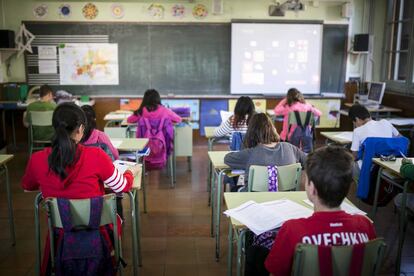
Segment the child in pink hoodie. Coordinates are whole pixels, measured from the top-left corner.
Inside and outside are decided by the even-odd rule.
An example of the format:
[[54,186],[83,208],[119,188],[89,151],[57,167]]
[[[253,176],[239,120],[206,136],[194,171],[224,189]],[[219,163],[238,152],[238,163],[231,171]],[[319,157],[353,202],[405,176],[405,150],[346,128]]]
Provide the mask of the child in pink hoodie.
[[165,107],[161,104],[160,94],[154,89],[148,89],[145,93],[141,104],[139,108],[135,111],[133,115],[129,116],[127,120],[128,123],[137,123],[142,116],[149,119],[160,119],[166,117],[170,119],[172,123],[178,123],[182,121],[181,117],[169,109]]
[[96,128],[96,115],[92,107],[87,105],[81,107],[85,114],[87,119],[87,125],[84,131],[84,135],[81,141],[81,143],[85,145],[98,144],[104,144],[108,147],[112,154],[115,160],[119,159],[119,155],[118,151],[112,144],[108,136],[103,132],[97,129]]
[[293,134],[295,127],[291,127],[289,134],[288,133],[288,123],[289,113],[294,111],[305,112],[310,111],[317,117],[321,116],[322,112],[315,108],[310,104],[306,103],[302,93],[295,88],[288,89],[287,97],[282,100],[275,108],[274,111],[275,115],[283,115],[284,117],[283,122],[283,126],[282,130],[280,134],[281,139],[285,141]]

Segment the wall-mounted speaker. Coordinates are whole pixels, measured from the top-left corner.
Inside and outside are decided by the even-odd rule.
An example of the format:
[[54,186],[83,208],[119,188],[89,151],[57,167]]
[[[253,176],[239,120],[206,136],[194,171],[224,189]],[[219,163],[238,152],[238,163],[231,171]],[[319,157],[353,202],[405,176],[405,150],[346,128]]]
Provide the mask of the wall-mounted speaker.
[[355,34],[354,39],[353,51],[356,52],[368,52],[369,50],[369,46],[370,38],[369,34]]
[[0,30],[0,48],[15,48],[15,35],[14,31],[10,30]]

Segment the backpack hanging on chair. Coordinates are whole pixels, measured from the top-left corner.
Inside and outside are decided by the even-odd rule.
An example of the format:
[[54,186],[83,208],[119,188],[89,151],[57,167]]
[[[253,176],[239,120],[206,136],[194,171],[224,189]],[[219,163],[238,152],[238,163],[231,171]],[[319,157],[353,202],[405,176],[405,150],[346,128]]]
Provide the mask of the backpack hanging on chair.
[[[167,160],[168,153],[167,152],[167,144],[163,129],[166,122],[167,118],[163,118],[159,120],[153,120],[150,122],[148,118],[141,117],[138,123],[140,132],[140,138],[149,138],[148,146],[150,149],[150,153],[145,159],[145,164],[148,169],[161,169],[165,167]],[[144,129],[140,126],[145,126],[145,129]]]
[[310,153],[313,149],[313,131],[311,126],[310,128],[311,122],[312,112],[307,110],[306,115],[305,121],[306,122],[302,123],[300,115],[298,111],[294,111],[294,113],[296,120],[297,125],[292,134],[288,139],[288,143],[289,142],[294,145],[301,149],[306,153]]

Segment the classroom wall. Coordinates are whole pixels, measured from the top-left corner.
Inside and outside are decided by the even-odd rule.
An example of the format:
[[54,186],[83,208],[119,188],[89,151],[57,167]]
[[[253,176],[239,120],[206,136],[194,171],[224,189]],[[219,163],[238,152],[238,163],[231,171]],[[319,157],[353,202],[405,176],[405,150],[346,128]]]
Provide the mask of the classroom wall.
[[[309,1],[303,1],[307,4],[305,11],[296,12],[287,12],[285,17],[268,17],[268,5],[274,2],[266,0],[224,0],[224,13],[221,15],[212,15],[211,11],[212,0],[199,0],[193,3],[176,1],[185,5],[188,12],[196,5],[200,3],[206,5],[210,13],[204,20],[195,19],[189,12],[183,19],[178,19],[173,17],[170,12],[172,7],[176,2],[168,0],[156,1],[165,7],[164,19],[155,19],[150,16],[148,12],[148,8],[154,1],[147,0],[119,2],[124,6],[125,16],[121,19],[115,19],[111,16],[110,7],[114,2],[101,0],[95,3],[99,10],[99,14],[93,22],[106,21],[155,22],[229,22],[233,19],[247,19],[258,20],[262,19],[291,20],[323,20],[327,23],[349,23],[351,35],[362,30],[363,22],[361,12],[363,8],[365,0],[356,0],[352,1],[354,8],[354,15],[350,20],[341,17],[341,5],[347,1],[328,2],[314,1],[319,3],[317,7],[312,6]],[[1,0],[5,13],[5,28],[14,30],[17,32],[22,20],[61,21],[92,21],[84,19],[81,11],[86,2],[62,1],[9,0]],[[18,82],[25,81],[24,58],[20,57],[19,59],[13,58],[11,63],[10,74],[6,80],[13,82]],[[62,19],[58,14],[58,7],[64,3],[70,4],[73,13],[71,17],[67,19]],[[348,59],[347,74],[359,74],[360,66],[360,59],[353,60]],[[48,7],[48,14],[43,18],[39,19],[34,16],[33,8],[41,4],[46,4]]]

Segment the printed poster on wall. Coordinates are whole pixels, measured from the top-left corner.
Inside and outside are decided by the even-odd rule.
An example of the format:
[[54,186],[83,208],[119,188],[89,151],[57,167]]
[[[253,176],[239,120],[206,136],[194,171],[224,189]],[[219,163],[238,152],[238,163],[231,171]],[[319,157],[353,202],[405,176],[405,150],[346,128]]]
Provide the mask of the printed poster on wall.
[[105,43],[99,44],[95,43],[83,44],[77,44],[73,43],[60,46],[59,51],[60,83],[62,85],[119,85],[118,44],[113,44]]

